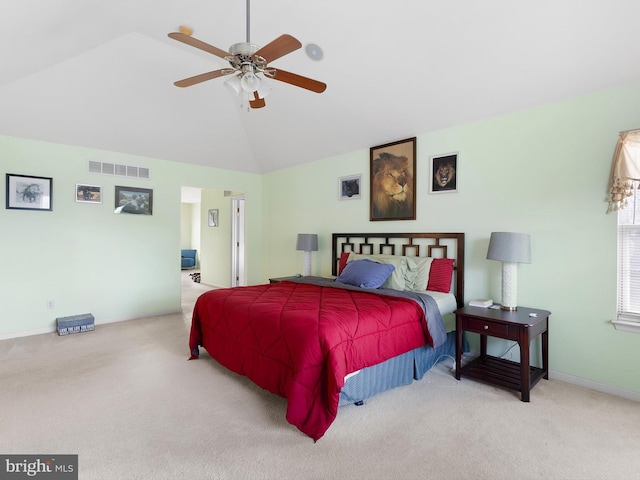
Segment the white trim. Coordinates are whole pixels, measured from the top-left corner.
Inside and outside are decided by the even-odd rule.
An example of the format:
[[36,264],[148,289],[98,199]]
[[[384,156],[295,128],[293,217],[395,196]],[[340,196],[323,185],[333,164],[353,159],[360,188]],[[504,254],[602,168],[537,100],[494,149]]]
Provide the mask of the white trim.
[[549,373],[550,378],[586,388],[638,402],[640,402],[640,392],[628,390],[606,384],[559,372],[551,370]]
[[[50,327],[46,327],[30,330],[19,331],[0,333],[0,341],[10,339],[43,334],[55,333],[57,330],[55,325]],[[182,313],[182,309],[178,310],[168,310],[142,316],[120,317],[99,321],[95,320],[95,325],[114,323],[139,319],[151,317]]]
[[182,313],[182,309],[177,310],[168,310],[156,312],[142,316],[138,315],[137,316],[119,317],[98,321],[95,322],[96,325],[103,324],[116,323],[125,321],[129,321],[138,319],[142,319],[151,317],[169,315],[174,314],[178,314]]
[[211,287],[216,289],[223,288],[228,288],[228,286],[221,285],[212,283],[202,282],[203,281],[199,282],[201,285]]
[[51,333],[56,331],[56,327],[43,327],[43,328],[21,331],[2,333],[0,333],[0,341],[10,339],[42,334]]
[[634,333],[640,333],[640,322],[632,321],[616,320],[612,320],[611,322],[617,330]]
[[233,195],[231,198],[231,249],[232,253],[231,264],[231,271],[230,286],[246,286],[246,267],[247,263],[246,230],[245,226],[246,220],[246,198],[244,194],[241,195]]

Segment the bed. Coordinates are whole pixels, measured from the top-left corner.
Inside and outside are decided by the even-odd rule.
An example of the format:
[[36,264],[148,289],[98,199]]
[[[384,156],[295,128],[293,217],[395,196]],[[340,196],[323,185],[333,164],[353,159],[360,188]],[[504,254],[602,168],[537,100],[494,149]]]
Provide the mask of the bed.
[[337,415],[339,407],[348,403],[362,404],[365,400],[383,391],[418,380],[439,360],[455,354],[455,322],[453,311],[464,303],[464,233],[359,233],[335,234],[332,240],[332,278],[307,277],[270,284],[212,290],[199,296],[194,307],[189,343],[192,359],[197,358],[201,346],[219,363],[234,372],[247,377],[260,387],[287,399],[286,420],[316,441],[323,436]]

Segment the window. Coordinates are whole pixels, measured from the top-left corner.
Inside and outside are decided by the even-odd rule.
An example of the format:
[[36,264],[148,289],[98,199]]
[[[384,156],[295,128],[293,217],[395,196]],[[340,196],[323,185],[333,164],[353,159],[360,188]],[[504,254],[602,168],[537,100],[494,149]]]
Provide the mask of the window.
[[627,207],[618,211],[618,294],[617,317],[613,323],[617,329],[640,333],[640,194],[637,189],[640,182],[633,181],[633,195],[627,199]]
[[640,129],[620,131],[613,158],[609,188],[609,206],[607,213],[617,211],[618,220],[617,285],[617,313],[616,318],[613,322],[616,329],[640,333],[640,193],[638,189],[640,182]]

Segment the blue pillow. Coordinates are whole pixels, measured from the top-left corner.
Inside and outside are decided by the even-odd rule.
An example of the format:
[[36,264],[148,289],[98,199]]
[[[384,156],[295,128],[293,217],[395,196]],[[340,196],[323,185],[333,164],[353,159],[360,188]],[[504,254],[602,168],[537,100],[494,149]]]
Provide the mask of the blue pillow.
[[395,269],[394,265],[388,264],[382,264],[366,259],[361,260],[357,260],[347,263],[347,264],[336,280],[338,282],[363,288],[367,288],[376,289],[382,286]]

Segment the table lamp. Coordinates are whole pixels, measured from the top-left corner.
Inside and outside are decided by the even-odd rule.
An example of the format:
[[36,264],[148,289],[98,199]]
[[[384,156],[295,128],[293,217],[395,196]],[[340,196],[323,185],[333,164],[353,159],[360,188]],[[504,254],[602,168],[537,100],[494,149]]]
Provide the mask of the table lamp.
[[296,250],[300,250],[304,252],[303,267],[303,276],[311,276],[311,251],[318,251],[318,234],[298,234],[297,239]]
[[502,296],[501,309],[511,311],[517,310],[517,263],[531,263],[530,234],[507,232],[492,232],[491,235],[486,259],[502,261]]

